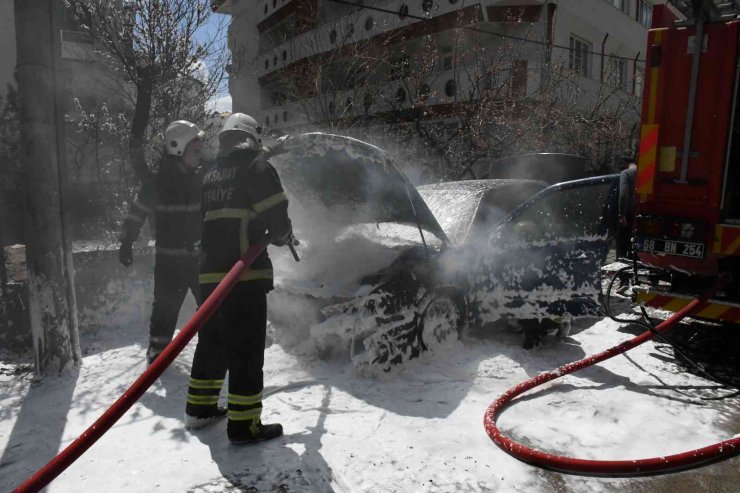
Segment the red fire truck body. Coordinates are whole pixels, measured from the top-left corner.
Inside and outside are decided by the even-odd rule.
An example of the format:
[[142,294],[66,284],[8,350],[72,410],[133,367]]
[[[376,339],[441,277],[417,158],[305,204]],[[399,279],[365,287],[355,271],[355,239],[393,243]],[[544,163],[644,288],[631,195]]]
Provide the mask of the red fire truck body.
[[676,311],[721,272],[731,272],[735,279],[718,300],[700,313],[700,317],[740,323],[740,203],[740,100],[738,96],[740,25],[736,12],[722,16],[716,8],[729,2],[694,1],[692,6],[701,18],[672,22],[666,27],[655,27],[649,31],[641,123],[641,130],[636,187],[635,248],[640,261],[662,273],[663,286],[637,290],[637,303]]

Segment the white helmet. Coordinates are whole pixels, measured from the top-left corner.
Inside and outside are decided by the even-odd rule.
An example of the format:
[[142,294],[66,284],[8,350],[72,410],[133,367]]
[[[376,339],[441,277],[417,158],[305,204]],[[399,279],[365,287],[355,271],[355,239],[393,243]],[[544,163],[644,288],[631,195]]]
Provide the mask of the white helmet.
[[186,146],[193,140],[197,138],[202,140],[206,134],[196,125],[188,121],[183,120],[179,120],[169,124],[164,133],[165,147],[165,153],[181,157],[184,154]]
[[243,113],[233,113],[228,117],[219,133],[219,138],[225,134],[235,132],[241,132],[251,136],[254,140],[255,147],[258,147],[262,142],[260,135],[262,130],[256,120],[250,116]]

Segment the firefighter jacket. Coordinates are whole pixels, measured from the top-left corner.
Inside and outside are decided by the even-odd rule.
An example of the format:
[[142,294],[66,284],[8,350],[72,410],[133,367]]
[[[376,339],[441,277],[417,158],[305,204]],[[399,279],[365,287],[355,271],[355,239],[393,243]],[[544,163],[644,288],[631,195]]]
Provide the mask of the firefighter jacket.
[[188,170],[178,157],[166,155],[162,160],[158,170],[142,187],[123,222],[123,229],[120,239],[122,243],[130,243],[136,240],[147,217],[154,222],[156,250],[157,255],[166,255],[198,259],[198,244],[201,236],[200,189],[202,174],[199,170]]
[[[260,151],[249,149],[238,149],[225,156],[217,158],[216,163],[204,176],[202,194],[203,229],[200,285],[219,283],[251,245],[266,239],[275,245],[284,245],[292,236],[291,223],[287,213],[288,201],[276,171]],[[239,282],[270,290],[273,286],[272,264],[265,249],[251,267],[243,272]]]

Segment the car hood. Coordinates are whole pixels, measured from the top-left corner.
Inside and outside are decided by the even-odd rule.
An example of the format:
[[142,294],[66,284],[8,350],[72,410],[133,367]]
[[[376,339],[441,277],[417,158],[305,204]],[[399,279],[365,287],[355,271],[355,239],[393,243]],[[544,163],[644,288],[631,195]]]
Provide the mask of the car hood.
[[307,210],[315,209],[328,220],[340,224],[374,223],[392,222],[410,225],[419,225],[444,241],[449,242],[442,228],[416,189],[383,150],[368,143],[349,137],[321,133],[308,133],[281,138],[271,149],[269,155],[270,161],[276,168],[286,191]]

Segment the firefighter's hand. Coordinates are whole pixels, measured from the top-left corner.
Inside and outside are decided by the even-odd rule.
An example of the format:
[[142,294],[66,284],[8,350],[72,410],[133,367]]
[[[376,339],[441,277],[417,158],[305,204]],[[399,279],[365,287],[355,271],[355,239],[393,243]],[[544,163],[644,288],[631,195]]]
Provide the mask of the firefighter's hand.
[[122,242],[119,250],[118,255],[120,263],[126,267],[129,267],[133,262],[132,243],[126,242]]
[[293,246],[297,246],[300,245],[300,241],[291,233],[290,241]]

